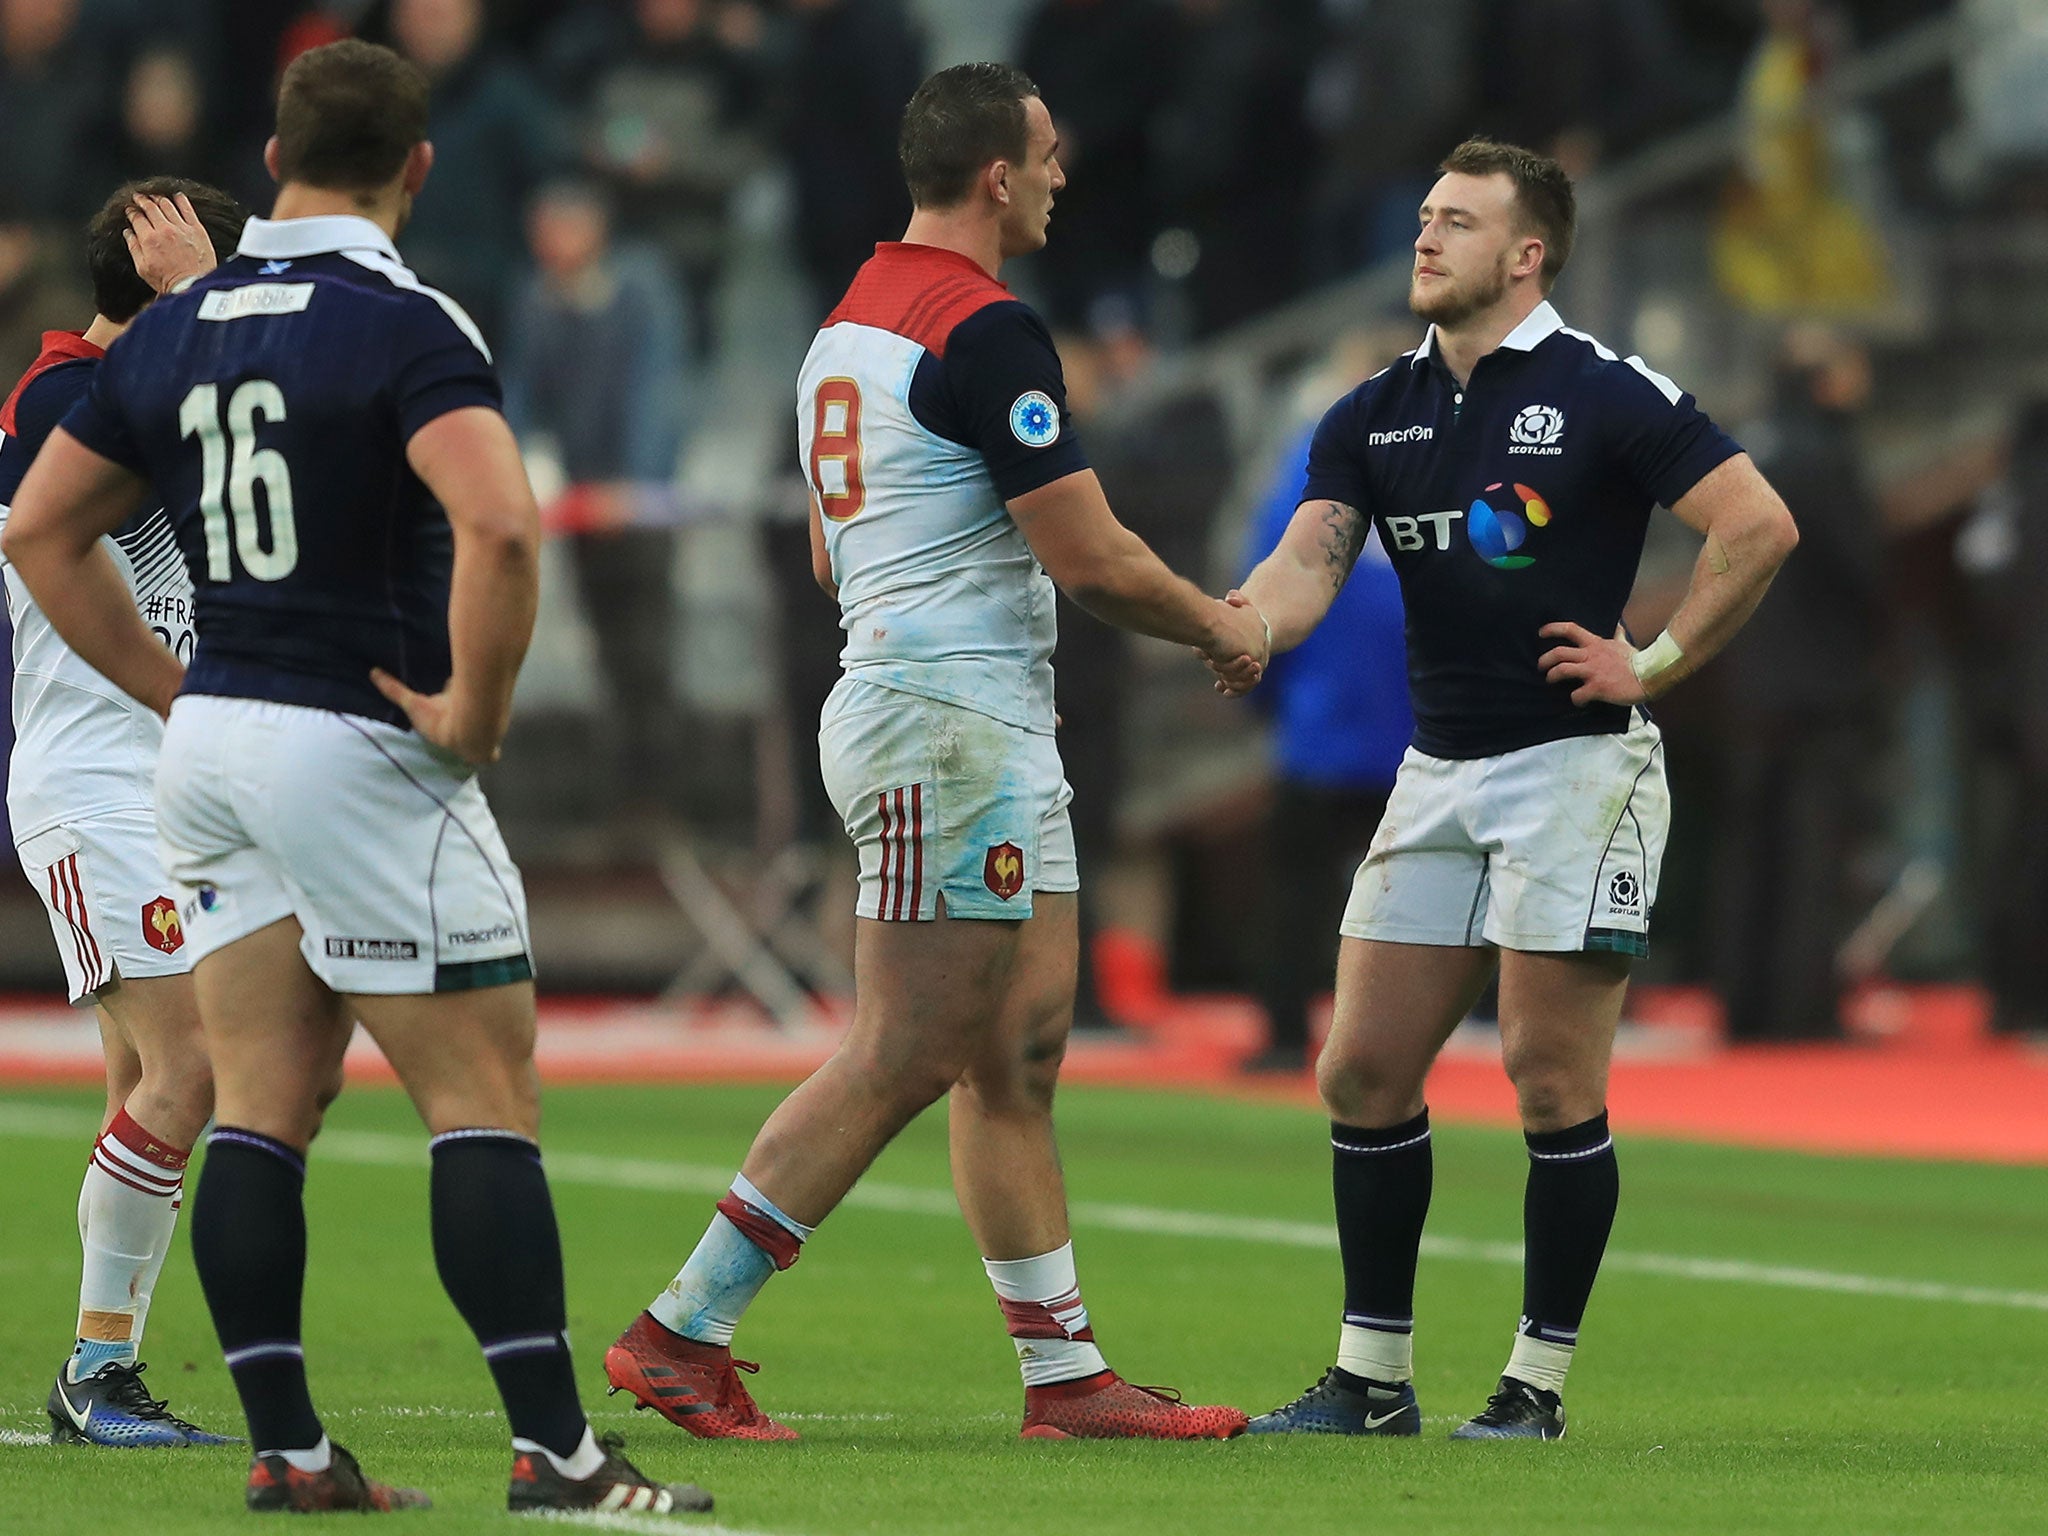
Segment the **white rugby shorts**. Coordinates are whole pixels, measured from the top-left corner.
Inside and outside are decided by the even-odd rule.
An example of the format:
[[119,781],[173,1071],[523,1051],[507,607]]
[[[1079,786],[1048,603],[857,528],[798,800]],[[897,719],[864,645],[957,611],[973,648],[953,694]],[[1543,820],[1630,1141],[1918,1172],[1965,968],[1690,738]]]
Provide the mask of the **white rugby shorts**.
[[523,885],[472,770],[410,731],[358,716],[267,701],[184,695],[173,706],[157,771],[158,828],[164,868],[177,886],[192,963],[289,915],[304,928],[300,949],[315,975],[338,993],[411,995],[465,990],[531,979],[529,927]]
[[1347,937],[1426,945],[1496,947],[1535,952],[1601,951],[1644,956],[1670,820],[1661,733],[1637,711],[1627,732],[1563,739],[1488,758],[1452,761],[1407,751],[1373,842],[1356,875],[1340,931]]
[[120,978],[136,979],[187,973],[191,958],[172,884],[159,863],[155,819],[146,810],[120,809],[53,826],[22,840],[16,847],[25,872],[44,902],[66,973],[68,996],[73,1003],[89,1002]]
[[1032,915],[1034,892],[1076,892],[1079,878],[1068,807],[1072,798],[1053,737],[1012,726],[973,710],[851,678],[841,678],[821,714],[820,751],[823,782],[860,854],[859,917],[887,921],[932,921],[942,892],[948,917],[1022,920]]

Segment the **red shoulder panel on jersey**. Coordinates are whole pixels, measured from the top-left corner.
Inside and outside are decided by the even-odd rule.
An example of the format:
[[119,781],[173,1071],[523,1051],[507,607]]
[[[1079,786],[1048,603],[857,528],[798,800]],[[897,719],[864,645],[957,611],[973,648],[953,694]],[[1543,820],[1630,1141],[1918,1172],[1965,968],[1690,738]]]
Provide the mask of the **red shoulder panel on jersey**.
[[83,359],[96,359],[104,356],[104,349],[85,340],[81,332],[52,331],[42,334],[43,350],[0,407],[0,431],[12,436],[16,431],[16,407],[19,398],[27,386],[48,369],[61,363]]
[[936,247],[889,242],[877,245],[875,256],[862,266],[845,296],[824,323],[825,327],[844,322],[862,324],[899,334],[941,357],[953,328],[983,307],[1013,298],[1008,288],[963,255]]

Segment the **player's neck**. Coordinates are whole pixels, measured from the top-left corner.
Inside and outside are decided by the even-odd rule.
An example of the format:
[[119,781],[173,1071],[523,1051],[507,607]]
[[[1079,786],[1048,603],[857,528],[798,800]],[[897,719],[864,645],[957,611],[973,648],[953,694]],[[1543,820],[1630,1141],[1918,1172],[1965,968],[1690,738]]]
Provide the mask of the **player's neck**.
[[1478,360],[1498,349],[1508,336],[1544,301],[1541,291],[1531,290],[1512,294],[1501,303],[1452,327],[1438,326],[1436,330],[1436,349],[1443,364],[1461,384],[1467,384]]
[[903,237],[904,243],[936,247],[960,254],[973,262],[993,278],[998,276],[1003,259],[1000,227],[994,219],[980,215],[971,205],[966,210],[915,210]]
[[125,332],[131,322],[116,322],[100,314],[95,314],[93,321],[81,335],[84,341],[103,350],[107,348]]
[[270,217],[273,221],[326,216],[352,216],[366,219],[375,224],[394,240],[402,217],[402,204],[399,199],[387,197],[365,198],[356,192],[314,187],[292,182],[281,185]]

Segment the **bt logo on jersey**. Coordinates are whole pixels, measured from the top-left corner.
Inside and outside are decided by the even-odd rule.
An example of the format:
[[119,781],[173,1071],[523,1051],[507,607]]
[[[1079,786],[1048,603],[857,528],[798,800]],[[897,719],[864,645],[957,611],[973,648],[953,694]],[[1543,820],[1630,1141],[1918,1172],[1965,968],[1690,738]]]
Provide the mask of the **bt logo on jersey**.
[[[1472,549],[1497,569],[1522,569],[1534,563],[1534,557],[1516,553],[1526,542],[1530,529],[1547,527],[1554,517],[1551,507],[1537,491],[1522,483],[1496,483],[1489,485],[1467,510],[1455,508],[1410,516],[1390,515],[1384,518],[1386,536],[1395,551],[1412,553],[1431,548],[1446,552],[1452,547],[1451,524],[1463,520]],[[1520,504],[1519,510],[1508,509],[1501,492],[1508,489]]]
[[1553,518],[1551,508],[1538,492],[1523,483],[1512,484],[1512,496],[1520,502],[1520,511],[1495,506],[1487,497],[1508,500],[1495,494],[1509,488],[1494,482],[1472,503],[1467,520],[1467,533],[1476,552],[1497,569],[1521,569],[1534,563],[1533,557],[1516,553],[1527,540],[1530,528],[1547,527]]

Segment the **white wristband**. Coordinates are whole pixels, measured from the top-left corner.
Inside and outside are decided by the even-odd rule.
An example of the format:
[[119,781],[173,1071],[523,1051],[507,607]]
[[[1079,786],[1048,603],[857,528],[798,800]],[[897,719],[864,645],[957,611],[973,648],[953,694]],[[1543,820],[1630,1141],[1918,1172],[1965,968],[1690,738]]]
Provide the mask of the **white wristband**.
[[1682,650],[1667,628],[1648,646],[1635,652],[1630,663],[1633,674],[1646,688],[1683,659]]

